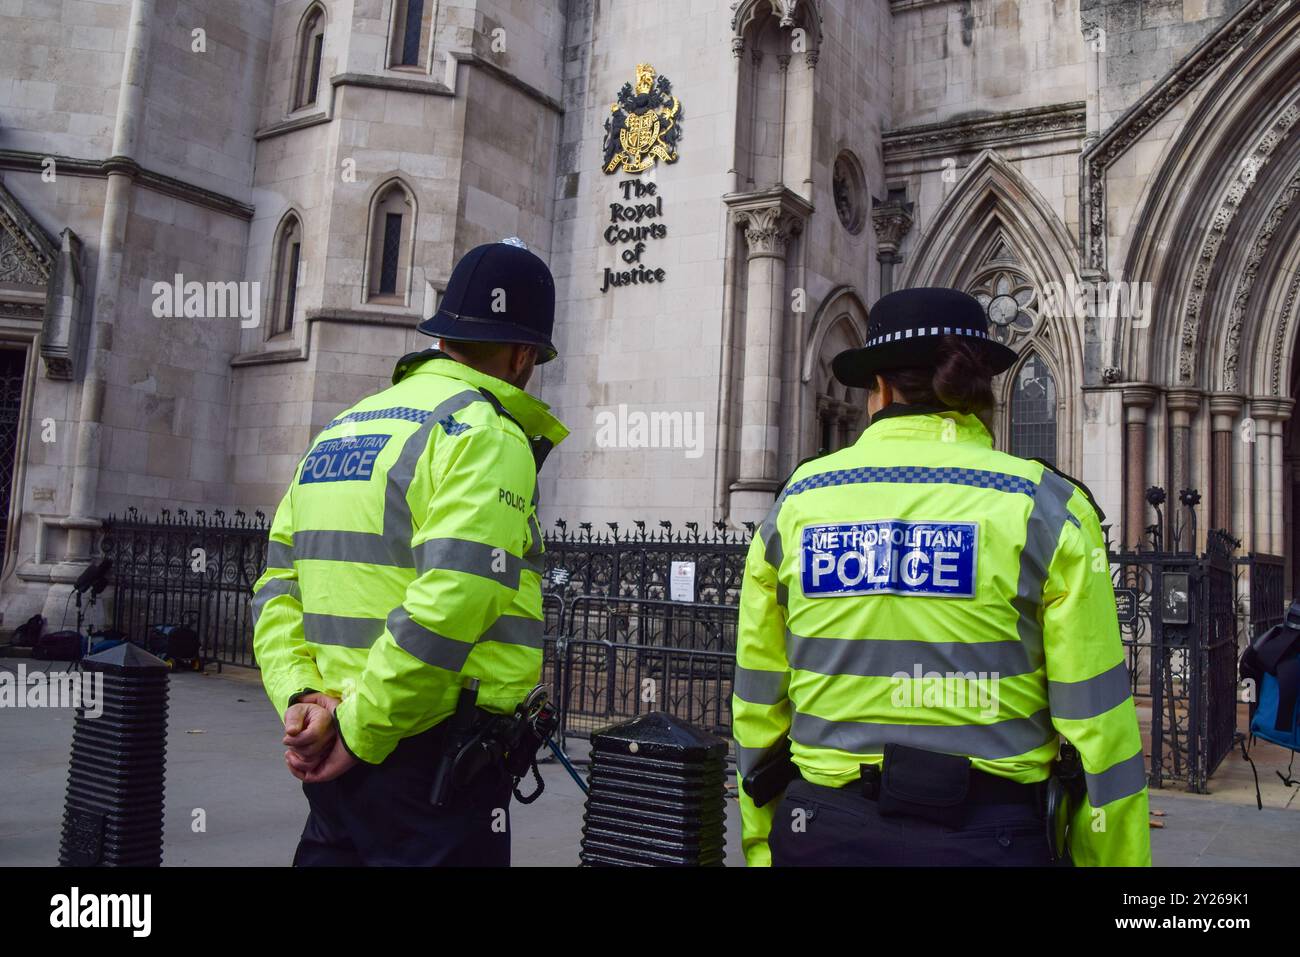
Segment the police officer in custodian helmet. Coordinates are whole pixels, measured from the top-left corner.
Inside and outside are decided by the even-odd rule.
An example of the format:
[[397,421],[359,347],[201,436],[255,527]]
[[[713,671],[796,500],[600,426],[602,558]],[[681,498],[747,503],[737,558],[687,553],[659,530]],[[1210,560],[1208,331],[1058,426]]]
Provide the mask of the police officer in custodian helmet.
[[271,525],[267,570],[254,588],[254,647],[267,693],[285,722],[286,765],[301,782],[311,810],[293,862],[297,865],[509,865],[508,806],[518,768],[499,761],[473,763],[463,755],[528,755],[522,726],[508,719],[525,702],[533,702],[542,662],[541,531],[537,517],[537,473],[548,450],[568,433],[543,402],[524,391],[535,365],[553,359],[554,285],[547,264],[516,240],[474,247],[456,264],[437,312],[418,327],[441,345],[398,359],[390,387],[363,399],[328,422],[296,469]]
[[[1097,508],[1086,488],[1043,463],[995,451],[987,420],[994,404],[991,378],[1012,366],[1016,354],[989,337],[985,311],[973,297],[950,289],[908,289],[885,295],[870,313],[866,345],[837,355],[832,368],[842,384],[868,389],[869,425],[855,445],[806,463],[795,470],[750,545],[742,590],[733,706],[745,854],[750,865],[1114,865],[1150,865],[1145,764]],[[1070,755],[1082,766],[1073,778],[1062,769]]]

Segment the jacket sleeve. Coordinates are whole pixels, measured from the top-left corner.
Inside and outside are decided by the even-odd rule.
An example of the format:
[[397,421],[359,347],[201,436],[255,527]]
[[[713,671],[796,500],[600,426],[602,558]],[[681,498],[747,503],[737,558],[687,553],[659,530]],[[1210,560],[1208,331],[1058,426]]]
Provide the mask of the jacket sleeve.
[[417,731],[461,683],[461,675],[473,646],[495,626],[518,592],[522,557],[528,541],[528,507],[537,477],[532,454],[523,438],[494,425],[477,425],[426,449],[407,493],[415,526],[412,547],[417,576],[407,588],[402,604],[389,613],[384,632],[373,645],[353,693],[343,700],[336,712],[340,735],[353,756],[370,763],[380,763],[403,738]]
[[1097,516],[1080,493],[1076,493],[1049,571],[1044,591],[1043,638],[1051,717],[1056,730],[1078,750],[1086,773],[1087,795],[1074,812],[1071,824],[1070,852],[1076,866],[1149,866],[1151,862],[1146,768],[1142,743],[1120,633],[1107,553]]
[[733,733],[737,748],[738,796],[742,825],[742,845],[748,866],[771,866],[768,840],[779,799],[774,799],[762,807],[756,807],[743,789],[743,777],[788,736],[791,724],[791,706],[788,699],[789,669],[785,647],[785,611],[778,598],[777,572],[780,562],[780,538],[774,522],[765,523],[754,535],[746,559],[738,617],[736,668],[733,693]]
[[292,555],[293,532],[292,483],[275,513],[268,541],[267,567],[254,588],[252,611],[254,622],[253,647],[265,689],[282,720],[294,694],[305,690],[323,688],[323,682],[305,639],[301,598]]

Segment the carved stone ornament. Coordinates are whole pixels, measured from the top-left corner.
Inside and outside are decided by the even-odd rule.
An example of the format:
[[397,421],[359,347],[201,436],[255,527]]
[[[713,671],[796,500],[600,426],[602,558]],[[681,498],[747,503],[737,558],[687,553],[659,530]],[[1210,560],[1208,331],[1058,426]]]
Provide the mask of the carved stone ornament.
[[0,206],[0,283],[34,286],[45,286],[49,280],[52,264],[50,256],[36,244],[4,209]]
[[1241,330],[1254,285],[1258,277],[1260,264],[1268,250],[1277,229],[1300,193],[1300,170],[1298,170],[1279,194],[1251,243],[1245,264],[1239,277],[1228,319],[1223,374],[1223,390],[1238,392]]
[[[57,242],[29,216],[14,196],[0,183],[0,287],[7,284],[18,288],[10,301],[0,301],[0,314],[7,318],[41,322],[40,349],[46,376],[53,379],[70,380],[74,375],[84,321],[82,303],[81,242],[71,230],[65,229]],[[44,306],[26,299],[34,292],[45,292]],[[5,299],[1,287],[0,300]]]
[[1300,289],[1300,270],[1292,278],[1283,304],[1277,334],[1271,350],[1270,395],[1280,396],[1282,359],[1292,326],[1292,318]]
[[780,205],[746,210],[737,213],[737,218],[745,227],[745,236],[751,258],[764,255],[782,258],[786,255],[788,241],[791,236],[800,233],[802,226],[801,222]]
[[1293,103],[1279,115],[1268,131],[1261,137],[1242,164],[1238,176],[1225,190],[1215,209],[1192,272],[1191,285],[1183,312],[1179,345],[1178,377],[1181,382],[1191,382],[1195,355],[1199,336],[1201,313],[1211,275],[1228,230],[1249,191],[1258,181],[1260,171],[1264,169],[1279,143],[1283,142],[1300,119],[1300,103]]
[[1154,125],[1180,100],[1237,48],[1247,35],[1276,9],[1293,0],[1250,0],[1198,48],[1151,88],[1142,100],[1083,153],[1080,189],[1082,249],[1085,268],[1104,270],[1106,266],[1106,201],[1105,182],[1107,170],[1146,131]]
[[878,201],[873,198],[871,218],[877,240],[878,256],[891,258],[897,254],[902,241],[909,232],[914,222],[912,214],[913,204],[909,202],[897,201]]
[[802,49],[796,48],[793,52],[802,52],[808,65],[813,66],[818,62],[821,37],[821,19],[814,3],[809,0],[735,0],[731,4],[732,49],[733,55],[739,58],[744,50],[747,30],[762,9],[767,8],[778,19],[781,30],[805,30]]

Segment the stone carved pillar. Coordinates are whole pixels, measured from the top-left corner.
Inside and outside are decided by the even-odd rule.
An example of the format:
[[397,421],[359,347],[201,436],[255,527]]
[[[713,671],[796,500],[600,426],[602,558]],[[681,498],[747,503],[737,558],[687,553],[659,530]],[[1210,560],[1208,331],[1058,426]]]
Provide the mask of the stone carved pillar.
[[1125,387],[1122,391],[1125,428],[1124,491],[1124,518],[1122,546],[1130,549],[1146,544],[1145,531],[1147,512],[1145,494],[1147,486],[1147,415],[1157,396],[1157,389],[1152,385],[1139,384]]
[[913,225],[913,203],[897,200],[881,201],[872,196],[871,220],[877,239],[877,259],[880,264],[880,295],[893,291],[893,267],[902,261],[898,251],[902,241]]
[[1250,399],[1250,416],[1252,421],[1244,438],[1253,439],[1254,454],[1252,460],[1254,464],[1250,499],[1253,504],[1254,526],[1250,546],[1253,550],[1273,554],[1281,554],[1285,541],[1283,523],[1284,509],[1283,466],[1283,424],[1289,418],[1293,400],[1269,396],[1257,396]]
[[1196,389],[1181,388],[1169,390],[1166,394],[1166,407],[1170,416],[1170,458],[1167,518],[1175,528],[1185,528],[1180,545],[1197,549],[1198,544],[1187,540],[1190,530],[1189,516],[1178,498],[1183,489],[1191,487],[1191,444],[1192,422],[1201,405],[1202,394]]
[[787,189],[780,188],[742,196],[728,197],[738,223],[744,227],[748,273],[745,290],[745,313],[739,475],[732,488],[732,515],[738,520],[760,520],[770,507],[776,490],[784,476],[780,475],[780,433],[785,344],[784,330],[790,305],[785,283],[787,250],[790,240],[800,233],[810,207]]
[[1209,519],[1210,527],[1226,529],[1236,537],[1242,537],[1243,530],[1234,524],[1232,494],[1234,479],[1234,460],[1237,448],[1236,421],[1243,408],[1243,398],[1239,395],[1227,393],[1216,393],[1209,397],[1212,428],[1210,492],[1209,498],[1210,512]]
[[1278,414],[1273,422],[1270,493],[1272,554],[1284,555],[1286,551],[1286,538],[1285,519],[1287,510],[1285,501],[1290,492],[1286,480],[1284,432],[1285,426],[1291,415],[1296,400],[1288,398],[1278,400]]

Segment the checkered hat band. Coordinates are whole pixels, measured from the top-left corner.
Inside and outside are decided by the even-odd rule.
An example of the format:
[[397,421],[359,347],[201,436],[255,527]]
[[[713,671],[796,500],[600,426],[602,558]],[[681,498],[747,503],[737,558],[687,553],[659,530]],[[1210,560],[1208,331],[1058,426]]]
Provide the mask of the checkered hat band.
[[867,341],[865,347],[871,347],[886,343],[908,339],[942,335],[952,335],[983,339],[987,339],[989,335],[983,330],[969,328],[938,326],[902,330],[877,336]]

